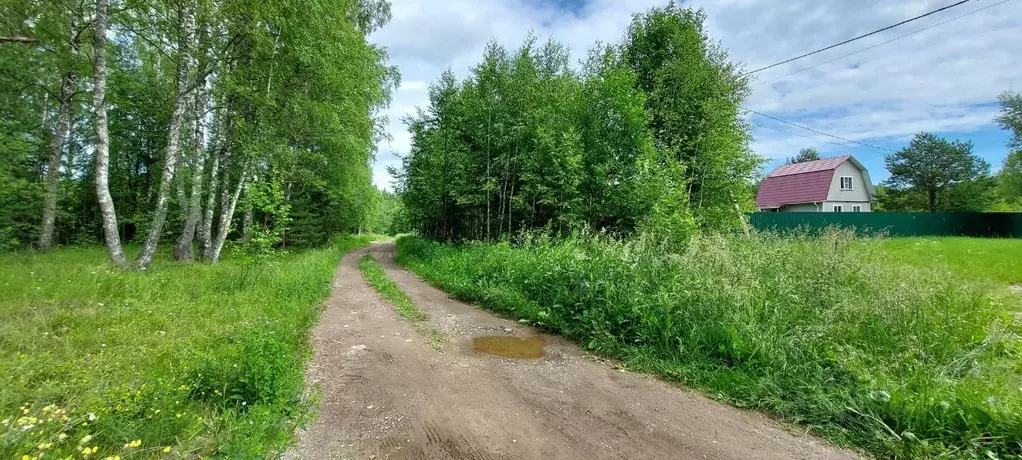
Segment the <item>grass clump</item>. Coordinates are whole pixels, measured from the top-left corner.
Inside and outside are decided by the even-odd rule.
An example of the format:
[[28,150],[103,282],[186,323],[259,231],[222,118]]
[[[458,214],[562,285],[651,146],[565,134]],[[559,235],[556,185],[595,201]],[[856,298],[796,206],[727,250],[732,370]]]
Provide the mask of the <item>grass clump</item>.
[[173,263],[161,258],[145,273],[110,268],[104,248],[66,248],[43,254],[15,253],[0,256],[0,408],[0,458],[81,456],[139,458],[163,456],[257,458],[276,455],[291,442],[294,427],[307,418],[310,401],[303,399],[303,362],[309,354],[306,335],[318,318],[336,264],[343,253],[368,243],[368,238],[342,238],[330,248],[278,255],[272,258],[227,258],[217,265]]
[[388,277],[383,267],[370,255],[366,254],[360,261],[359,267],[365,279],[372,286],[385,298],[394,305],[400,316],[413,322],[417,330],[428,338],[429,346],[435,350],[440,350],[446,340],[442,333],[428,327],[429,315],[416,307],[409,296],[401,290],[399,286]]
[[691,385],[738,406],[760,409],[805,426],[839,444],[859,446],[877,456],[897,458],[1013,458],[1022,452],[1022,383],[1017,362],[1022,348],[1005,307],[983,290],[946,271],[891,264],[881,241],[857,239],[848,234],[833,232],[820,237],[768,235],[696,237],[681,254],[672,254],[650,241],[619,242],[606,239],[575,237],[560,241],[535,241],[520,245],[498,244],[445,245],[413,237],[400,239],[398,261],[455,296],[557,332],[597,352],[620,358],[630,367]]
[[360,261],[359,267],[363,275],[370,285],[374,287],[378,292],[394,305],[400,316],[413,322],[428,321],[428,315],[416,307],[409,296],[403,292],[397,284],[390,280],[382,266],[370,255],[366,253]]

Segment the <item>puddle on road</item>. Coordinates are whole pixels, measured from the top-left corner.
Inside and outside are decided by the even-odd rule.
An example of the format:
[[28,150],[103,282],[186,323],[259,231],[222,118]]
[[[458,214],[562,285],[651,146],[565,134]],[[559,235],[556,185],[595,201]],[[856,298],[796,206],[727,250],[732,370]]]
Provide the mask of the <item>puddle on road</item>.
[[473,337],[473,350],[477,352],[505,357],[523,359],[537,359],[543,356],[543,339],[539,337],[490,336]]

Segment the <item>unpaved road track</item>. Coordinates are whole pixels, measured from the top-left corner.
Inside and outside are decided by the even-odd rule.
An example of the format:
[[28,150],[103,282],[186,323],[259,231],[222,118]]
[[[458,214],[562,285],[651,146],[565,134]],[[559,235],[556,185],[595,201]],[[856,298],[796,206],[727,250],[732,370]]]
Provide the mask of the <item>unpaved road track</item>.
[[[486,335],[537,336],[535,330],[453,300],[393,263],[394,244],[380,243],[346,256],[338,268],[323,318],[313,332],[314,357],[307,374],[308,384],[321,386],[323,398],[319,418],[299,434],[299,445],[287,457],[312,459],[852,459],[857,455],[828,446],[813,437],[792,434],[765,417],[733,408],[640,374],[620,371],[589,357],[575,345],[545,334],[546,356],[537,360],[516,360],[474,353],[471,338]],[[431,315],[430,326],[449,337],[440,352],[430,348],[426,337],[397,315],[395,309],[363,281],[357,263],[366,252],[373,254],[418,307]]]

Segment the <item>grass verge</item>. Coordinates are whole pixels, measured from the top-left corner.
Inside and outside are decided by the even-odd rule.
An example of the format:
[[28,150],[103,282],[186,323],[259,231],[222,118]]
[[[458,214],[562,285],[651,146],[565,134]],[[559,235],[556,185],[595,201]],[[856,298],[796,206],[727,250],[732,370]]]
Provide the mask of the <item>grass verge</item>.
[[359,267],[367,282],[372,286],[385,298],[394,305],[400,316],[414,323],[417,330],[428,339],[429,346],[435,350],[440,350],[446,340],[445,336],[439,331],[429,328],[428,323],[429,317],[427,313],[417,308],[408,295],[401,290],[399,286],[388,277],[383,267],[370,255],[366,254],[360,261]]
[[696,238],[682,254],[671,254],[651,241],[618,242],[599,238],[573,238],[561,241],[537,241],[521,245],[495,244],[445,245],[413,237],[400,239],[398,261],[454,296],[561,334],[596,352],[622,359],[626,366],[683,383],[738,406],[759,409],[802,425],[840,445],[854,445],[882,458],[1013,458],[1022,453],[1022,381],[1018,362],[1022,346],[1007,306],[986,289],[941,268],[925,269],[894,263],[882,240],[855,239],[846,233],[830,233],[821,237],[763,235]]
[[118,456],[122,458],[187,457],[263,458],[280,452],[291,442],[295,425],[306,420],[311,401],[303,399],[303,361],[309,356],[307,333],[318,319],[336,264],[343,253],[368,243],[368,238],[339,238],[333,247],[257,259],[227,258],[217,265],[174,263],[160,257],[147,273],[112,269],[102,247],[66,248],[47,253],[0,254],[0,458],[66,458]]

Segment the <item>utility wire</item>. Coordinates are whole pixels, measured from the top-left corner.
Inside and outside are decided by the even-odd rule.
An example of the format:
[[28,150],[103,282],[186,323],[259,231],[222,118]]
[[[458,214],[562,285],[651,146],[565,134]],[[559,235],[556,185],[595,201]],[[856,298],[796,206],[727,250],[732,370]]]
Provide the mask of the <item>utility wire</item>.
[[[752,122],[752,124],[758,127],[769,129],[783,133],[800,137],[818,142],[825,143],[840,147],[844,149],[863,149],[863,148],[826,140],[811,136],[797,133],[797,132],[787,130],[765,124]],[[864,150],[869,153],[878,153],[878,152],[871,150]]]
[[821,131],[799,124],[753,110],[743,106],[739,106],[752,113],[777,121],[793,126],[809,131],[844,141],[879,150],[890,152],[895,152],[895,150],[849,139],[838,136]]
[[778,81],[788,77],[838,60],[870,50],[878,47],[916,34],[939,26],[983,11],[990,8],[1006,3],[1011,0],[1004,0],[955,17],[932,25],[900,36],[857,51],[843,55],[827,61],[798,70],[774,79],[752,85],[754,87]]
[[783,61],[768,65],[740,75],[741,76],[746,76],[781,65],[792,62],[799,59],[841,46],[848,43],[877,34],[931,15],[966,3],[972,0],[960,0],[958,2],[894,24],[832,45],[809,52]]

